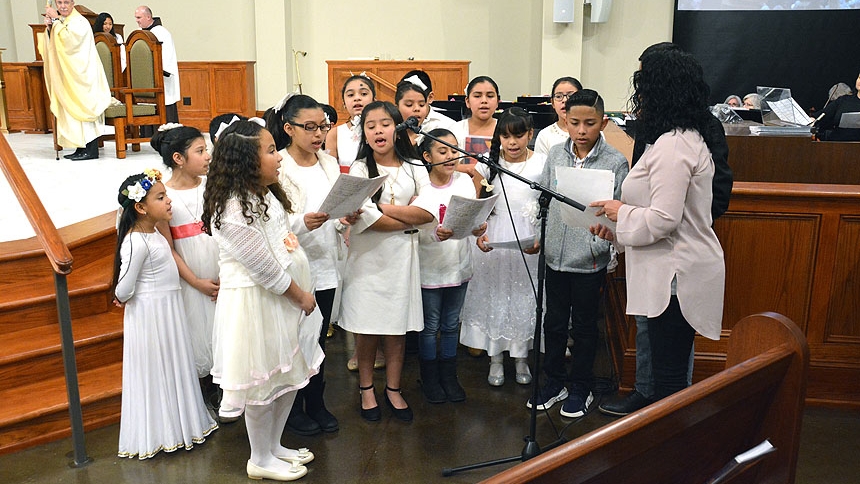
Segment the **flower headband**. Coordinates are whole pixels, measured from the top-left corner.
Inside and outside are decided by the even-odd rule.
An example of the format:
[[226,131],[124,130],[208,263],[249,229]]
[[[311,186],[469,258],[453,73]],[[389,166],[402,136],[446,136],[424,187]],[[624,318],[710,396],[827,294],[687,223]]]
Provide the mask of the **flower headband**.
[[160,182],[162,178],[162,175],[160,171],[156,169],[148,169],[143,171],[143,177],[132,185],[129,185],[120,193],[127,197],[127,202],[122,204],[125,205],[132,201],[136,203],[141,201],[147,194],[154,184]]
[[[216,139],[220,137],[221,133],[234,123],[241,120],[238,116],[234,116],[228,123],[220,123],[219,127],[216,131],[214,138]],[[264,128],[266,127],[266,123],[262,118],[256,117],[252,117],[247,119],[248,121],[253,122]]]
[[417,75],[413,75],[409,77],[402,80],[408,82],[420,88],[421,90],[426,91],[428,90],[428,87],[419,79]]

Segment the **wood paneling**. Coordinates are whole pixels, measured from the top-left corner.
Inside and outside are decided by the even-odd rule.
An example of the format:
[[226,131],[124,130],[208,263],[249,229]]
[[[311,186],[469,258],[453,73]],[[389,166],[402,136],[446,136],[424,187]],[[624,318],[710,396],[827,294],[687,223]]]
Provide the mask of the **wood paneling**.
[[376,81],[377,99],[394,102],[394,88],[403,75],[411,70],[420,69],[428,73],[433,83],[433,89],[437,99],[445,99],[448,94],[463,92],[469,80],[469,67],[470,61],[420,61],[328,60],[328,80],[329,96],[328,103],[337,110],[340,124],[348,117],[342,101],[341,92],[345,80],[354,74],[365,72],[375,77],[382,78],[383,82]]
[[[728,212],[716,222],[715,230],[724,248],[727,272],[722,339],[714,342],[697,335],[694,380],[698,381],[719,371],[726,354],[726,339],[730,336],[733,322],[741,316],[762,311],[775,311],[790,317],[807,337],[810,352],[808,403],[860,407],[860,274],[860,186],[736,182]],[[635,368],[635,325],[632,318],[611,310],[606,313],[614,335],[613,350],[621,365],[622,387],[632,388]],[[607,288],[610,306],[626,300],[626,289],[621,266]]]
[[855,167],[860,157],[860,142],[817,142],[808,137],[727,136],[729,151],[729,163],[734,173],[734,181],[748,181],[794,183],[841,184],[860,185],[860,171]]
[[[196,127],[202,131],[208,131],[209,122],[215,115],[232,112],[250,117],[256,114],[254,61],[225,61],[223,62],[179,62],[181,99],[178,106],[180,121],[184,124]],[[189,104],[185,105],[185,100],[190,100]]]

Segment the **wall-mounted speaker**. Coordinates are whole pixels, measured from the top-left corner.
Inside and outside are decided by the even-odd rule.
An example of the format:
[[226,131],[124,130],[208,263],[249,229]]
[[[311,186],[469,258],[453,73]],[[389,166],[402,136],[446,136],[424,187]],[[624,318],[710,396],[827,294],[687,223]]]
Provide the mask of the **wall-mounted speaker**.
[[612,4],[612,0],[591,0],[591,12],[590,21],[593,23],[603,23],[607,22],[610,14]]
[[574,0],[553,0],[553,22],[558,23],[572,23],[574,20]]

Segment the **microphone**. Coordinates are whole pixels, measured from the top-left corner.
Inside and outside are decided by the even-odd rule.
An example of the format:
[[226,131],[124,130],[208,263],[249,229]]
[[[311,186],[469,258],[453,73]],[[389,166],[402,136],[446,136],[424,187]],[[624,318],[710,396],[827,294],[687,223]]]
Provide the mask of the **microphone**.
[[418,118],[414,116],[410,116],[403,122],[396,125],[395,130],[396,132],[400,132],[408,129],[413,131],[417,133],[420,131]]

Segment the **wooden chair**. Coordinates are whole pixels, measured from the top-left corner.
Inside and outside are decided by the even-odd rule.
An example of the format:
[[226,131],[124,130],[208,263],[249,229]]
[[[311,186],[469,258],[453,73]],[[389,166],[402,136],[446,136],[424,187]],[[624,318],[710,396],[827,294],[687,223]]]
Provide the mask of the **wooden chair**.
[[124,76],[125,86],[117,89],[117,97],[123,105],[109,107],[105,112],[106,123],[115,127],[116,157],[122,159],[126,157],[127,145],[131,143],[133,151],[140,151],[140,143],[147,142],[152,138],[141,136],[139,127],[149,125],[160,125],[166,122],[161,44],[152,32],[140,30],[130,33],[125,45],[128,63]]
[[735,325],[730,338],[725,370],[690,387],[614,422],[507,470],[483,482],[487,484],[518,483],[600,483],[633,482],[643,484],[683,483],[688,484],[704,484],[737,455],[768,439],[777,451],[724,481],[734,484],[759,483],[794,484],[809,359],[809,350],[804,336],[795,323],[776,312],[747,316]]

